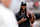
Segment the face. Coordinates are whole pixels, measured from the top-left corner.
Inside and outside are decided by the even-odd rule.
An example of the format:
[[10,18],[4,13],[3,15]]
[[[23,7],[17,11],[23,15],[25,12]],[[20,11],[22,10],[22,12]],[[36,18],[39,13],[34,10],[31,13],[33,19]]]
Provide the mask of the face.
[[1,2],[1,0],[0,0],[0,4]]
[[6,6],[7,7],[9,7],[10,3],[11,5],[11,0],[1,0],[2,4]]
[[24,10],[25,10],[26,6],[24,6],[20,7]]

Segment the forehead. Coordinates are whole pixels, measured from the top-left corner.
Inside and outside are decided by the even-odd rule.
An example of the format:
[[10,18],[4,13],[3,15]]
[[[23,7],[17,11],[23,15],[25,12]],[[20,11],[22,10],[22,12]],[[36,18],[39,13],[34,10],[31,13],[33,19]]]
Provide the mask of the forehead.
[[24,6],[23,4],[22,6]]
[[1,0],[4,1],[11,1],[9,0]]

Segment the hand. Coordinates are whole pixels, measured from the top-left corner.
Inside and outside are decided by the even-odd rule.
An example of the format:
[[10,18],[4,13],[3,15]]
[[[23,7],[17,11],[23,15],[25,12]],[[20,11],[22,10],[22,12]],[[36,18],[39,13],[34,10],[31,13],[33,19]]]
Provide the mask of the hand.
[[21,21],[25,21],[24,16],[21,20]]
[[18,20],[18,24],[25,22],[24,16],[19,22]]
[[28,19],[23,17],[21,20],[21,22],[24,22]]
[[34,14],[31,14],[31,17],[37,18],[36,17]]
[[31,27],[33,27],[33,24],[31,24]]
[[18,20],[18,24],[19,24],[24,22],[28,19],[23,17],[19,22]]
[[26,22],[27,19],[28,18],[24,18]]

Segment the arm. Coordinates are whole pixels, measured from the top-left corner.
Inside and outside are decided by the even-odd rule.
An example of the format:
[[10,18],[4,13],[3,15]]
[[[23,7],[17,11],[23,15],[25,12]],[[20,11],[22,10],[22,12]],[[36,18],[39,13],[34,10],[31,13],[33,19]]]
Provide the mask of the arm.
[[31,15],[31,17],[37,18],[36,17],[31,11],[27,10],[27,14]]
[[[27,11],[27,15],[30,19],[31,23],[33,22],[35,18],[36,18],[34,14],[28,10]],[[29,15],[31,15],[31,19],[30,16]]]

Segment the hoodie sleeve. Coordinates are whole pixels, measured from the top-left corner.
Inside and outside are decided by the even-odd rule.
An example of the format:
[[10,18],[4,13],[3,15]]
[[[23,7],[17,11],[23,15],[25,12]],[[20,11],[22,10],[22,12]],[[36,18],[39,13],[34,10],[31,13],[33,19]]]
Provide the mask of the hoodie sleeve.
[[28,14],[32,14],[32,12],[28,10],[27,11]]

